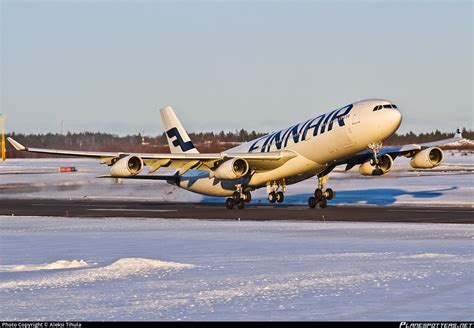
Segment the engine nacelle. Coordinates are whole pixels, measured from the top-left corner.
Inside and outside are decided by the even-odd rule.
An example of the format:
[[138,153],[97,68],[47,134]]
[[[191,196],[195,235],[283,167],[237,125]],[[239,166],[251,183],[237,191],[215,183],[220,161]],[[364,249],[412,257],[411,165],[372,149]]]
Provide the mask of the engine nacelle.
[[249,166],[246,160],[237,158],[236,158],[225,161],[221,164],[215,169],[214,173],[214,177],[218,179],[224,180],[229,179],[237,179],[242,177],[247,174],[248,170],[249,170]]
[[364,163],[359,166],[359,171],[361,175],[366,175],[364,176],[371,175],[369,176],[376,175],[384,175],[388,173],[391,169],[393,165],[393,160],[391,156],[387,154],[378,157],[379,161],[380,171],[377,171],[372,159]]
[[444,157],[444,153],[440,148],[436,147],[432,147],[426,149],[419,152],[411,159],[410,164],[413,168],[432,168],[437,166],[443,161]]
[[143,166],[143,161],[139,156],[129,155],[131,156],[124,157],[118,160],[114,163],[110,169],[110,174],[114,177],[128,177],[137,175],[142,170]]

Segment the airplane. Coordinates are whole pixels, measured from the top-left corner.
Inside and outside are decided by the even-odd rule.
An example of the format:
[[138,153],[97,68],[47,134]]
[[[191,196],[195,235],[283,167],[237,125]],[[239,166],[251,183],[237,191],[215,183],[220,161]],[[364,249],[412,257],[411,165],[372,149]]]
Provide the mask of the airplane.
[[[259,188],[266,187],[269,203],[282,203],[288,186],[317,175],[317,187],[308,199],[308,206],[325,208],[328,201],[335,197],[335,192],[330,188],[324,189],[332,170],[339,165],[345,165],[346,172],[358,164],[360,175],[379,176],[388,174],[392,168],[394,160],[399,156],[411,158],[410,164],[414,168],[428,169],[438,166],[445,156],[439,146],[462,139],[461,130],[457,130],[454,137],[429,143],[398,146],[383,147],[383,142],[395,133],[401,124],[402,116],[397,106],[390,101],[382,99],[370,99],[355,102],[263,136],[220,153],[199,153],[170,106],[161,108],[160,112],[171,153],[95,152],[34,148],[26,147],[11,138],[7,140],[19,151],[96,158],[103,164],[110,166],[110,178],[164,180],[186,190],[205,195],[227,197],[225,204],[228,209],[238,208],[243,209],[246,203],[251,202],[251,192]],[[161,167],[173,168],[177,171],[172,175],[153,175]],[[139,174],[145,165],[149,168],[148,175]]]

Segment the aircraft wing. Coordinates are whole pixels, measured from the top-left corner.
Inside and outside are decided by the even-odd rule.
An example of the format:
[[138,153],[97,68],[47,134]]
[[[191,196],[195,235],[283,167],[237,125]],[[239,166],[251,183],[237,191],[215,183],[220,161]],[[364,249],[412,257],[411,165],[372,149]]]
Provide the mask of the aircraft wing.
[[259,172],[274,169],[282,165],[292,158],[297,156],[294,152],[286,150],[287,151],[281,151],[265,153],[228,153],[224,152],[220,153],[180,153],[166,154],[142,154],[138,153],[133,155],[141,157],[146,165],[150,167],[150,173],[152,173],[161,167],[168,167],[177,169],[180,176],[190,169],[205,170],[212,170],[217,167],[223,162],[229,159],[238,158],[246,160],[249,165],[249,170]]
[[139,157],[143,160],[144,164],[150,167],[150,174],[162,167],[170,167],[178,170],[179,175],[183,174],[190,169],[207,170],[211,170],[218,166],[222,162],[232,158],[241,158],[248,162],[250,170],[257,171],[264,171],[276,168],[282,165],[292,158],[298,155],[290,150],[264,153],[228,153],[224,152],[220,153],[143,153],[121,152],[105,152],[85,151],[63,150],[27,147],[9,137],[8,140],[16,150],[38,153],[57,155],[64,155],[78,157],[84,157],[100,159],[101,164],[111,165],[116,159],[131,155]]
[[[453,137],[426,143],[418,144],[411,144],[399,146],[392,146],[382,147],[379,151],[379,155],[383,155],[388,154],[394,159],[399,156],[407,156],[411,157],[415,155],[419,152],[427,148],[440,146],[459,141],[463,139],[460,129],[457,130]],[[355,165],[361,164],[369,160],[373,157],[373,152],[370,150],[365,150],[349,158],[339,161],[337,165],[346,164],[346,171],[351,169]]]

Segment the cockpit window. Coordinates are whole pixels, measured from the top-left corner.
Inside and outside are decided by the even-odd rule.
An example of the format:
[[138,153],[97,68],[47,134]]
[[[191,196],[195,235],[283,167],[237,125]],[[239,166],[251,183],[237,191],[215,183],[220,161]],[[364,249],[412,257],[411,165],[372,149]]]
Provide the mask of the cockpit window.
[[374,107],[373,111],[377,111],[383,109],[383,108],[387,108],[391,109],[392,108],[397,109],[398,107],[396,105],[392,104],[388,104],[384,105],[379,105]]

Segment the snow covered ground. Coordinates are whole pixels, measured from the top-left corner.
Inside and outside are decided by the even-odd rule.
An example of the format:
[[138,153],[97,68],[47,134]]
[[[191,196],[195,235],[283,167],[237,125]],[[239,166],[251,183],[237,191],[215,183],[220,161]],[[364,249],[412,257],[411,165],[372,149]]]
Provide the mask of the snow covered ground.
[[2,217],[0,221],[0,320],[327,320],[474,321],[474,263],[473,252],[474,230],[473,225],[306,222],[243,222],[143,219],[78,219],[70,218]]
[[[429,320],[452,321],[474,320],[474,229],[472,225],[306,222],[240,222],[140,219],[80,219],[68,218],[0,217],[0,320],[381,320],[412,321]],[[0,198],[74,198],[135,199],[155,201],[199,201],[222,202],[222,199],[197,195],[159,181],[125,181],[119,186],[111,180],[95,178],[108,173],[108,168],[93,160],[73,159],[19,159],[0,164]],[[474,155],[462,156],[462,152],[447,152],[445,162],[435,170],[423,171],[410,169],[407,159],[396,159],[394,171],[383,177],[361,177],[356,169],[345,173],[338,170],[332,174],[328,186],[337,191],[337,198],[332,202],[339,205],[352,204],[379,206],[396,205],[451,205],[472,207],[474,202]],[[315,186],[315,178],[288,187],[286,203],[304,204]],[[266,203],[265,189],[253,193],[254,203]],[[76,166],[78,173],[58,173],[59,166]]]
[[[138,181],[124,180],[120,186],[110,179],[100,179],[96,177],[108,174],[108,167],[101,165],[96,160],[72,159],[62,159],[11,159],[0,165],[0,198],[68,198],[135,199],[155,201],[195,201],[224,202],[221,198],[206,197],[188,192],[161,181]],[[412,170],[407,158],[397,158],[394,164],[394,169],[388,175],[381,177],[366,177],[359,175],[357,167],[344,173],[342,167],[332,172],[328,186],[337,191],[337,197],[330,203],[341,205],[349,204],[368,205],[437,205],[472,206],[474,198],[474,154],[456,151],[446,151],[443,165],[431,170]],[[316,179],[312,178],[294,185],[288,186],[285,203],[296,204],[306,204],[308,197],[316,188]],[[253,193],[253,203],[267,203],[265,187]],[[79,172],[69,173],[58,173],[59,166],[75,166]]]

